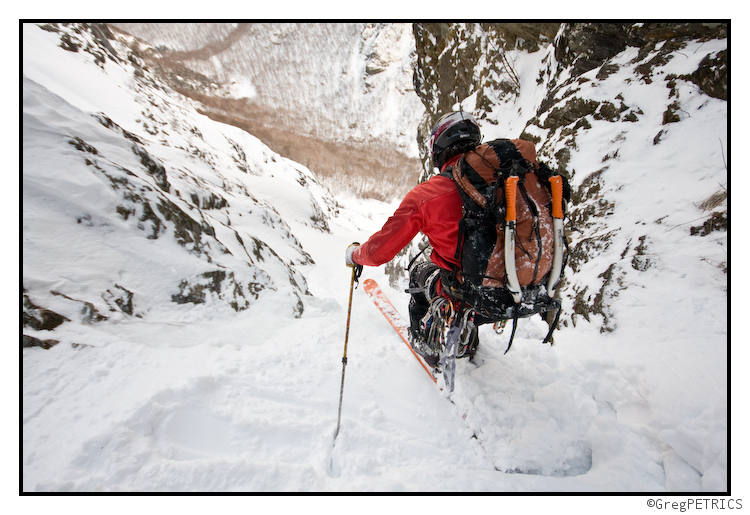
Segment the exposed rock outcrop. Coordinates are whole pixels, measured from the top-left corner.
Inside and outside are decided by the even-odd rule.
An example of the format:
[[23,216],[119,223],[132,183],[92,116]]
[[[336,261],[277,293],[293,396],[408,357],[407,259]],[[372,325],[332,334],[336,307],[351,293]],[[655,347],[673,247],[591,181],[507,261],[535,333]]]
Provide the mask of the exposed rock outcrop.
[[[652,266],[650,239],[636,232],[623,240],[622,229],[607,222],[618,208],[611,196],[614,188],[607,184],[609,166],[622,160],[621,147],[631,133],[646,119],[663,127],[652,136],[653,145],[662,144],[672,125],[682,123],[688,115],[679,92],[688,81],[701,93],[720,100],[727,100],[728,50],[703,50],[705,56],[691,73],[667,74],[663,69],[676,58],[686,61],[680,53],[689,44],[698,49],[705,43],[728,38],[727,23],[674,23],[467,24],[414,24],[417,58],[414,83],[426,109],[418,138],[423,166],[421,181],[433,175],[427,146],[430,129],[438,117],[460,105],[474,114],[487,129],[500,123],[520,131],[520,137],[536,144],[539,157],[569,177],[574,187],[568,227],[575,228],[568,265],[574,274],[568,278],[566,295],[570,296],[573,314],[565,323],[600,317],[602,331],[611,331],[617,326],[609,305],[623,287],[628,270],[618,262],[627,258],[633,270],[643,273]],[[595,123],[622,124],[609,143],[601,142],[601,155],[594,156],[591,149],[582,149],[579,142]],[[668,99],[657,114],[631,101],[626,86],[631,83],[653,87],[654,97]],[[690,228],[691,235],[704,235],[727,229],[726,204],[707,210],[703,224]],[[612,265],[594,275],[595,279],[582,282],[575,277],[592,257],[611,254]],[[622,93],[610,99],[595,93],[599,83],[626,72]],[[525,83],[521,82],[518,62],[539,63],[538,69],[524,68]],[[586,171],[574,165],[575,155],[586,150]],[[529,92],[538,99],[529,100]],[[706,45],[714,49],[722,45]],[[502,135],[516,137],[518,133]]]

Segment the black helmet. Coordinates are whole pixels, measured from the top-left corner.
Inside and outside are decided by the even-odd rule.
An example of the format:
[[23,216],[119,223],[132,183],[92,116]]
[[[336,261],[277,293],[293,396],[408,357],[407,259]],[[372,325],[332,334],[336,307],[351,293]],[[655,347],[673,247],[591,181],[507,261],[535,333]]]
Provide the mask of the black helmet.
[[481,132],[477,122],[470,114],[460,111],[450,113],[440,118],[431,131],[430,144],[431,157],[434,166],[441,170],[447,160],[476,146],[481,140]]

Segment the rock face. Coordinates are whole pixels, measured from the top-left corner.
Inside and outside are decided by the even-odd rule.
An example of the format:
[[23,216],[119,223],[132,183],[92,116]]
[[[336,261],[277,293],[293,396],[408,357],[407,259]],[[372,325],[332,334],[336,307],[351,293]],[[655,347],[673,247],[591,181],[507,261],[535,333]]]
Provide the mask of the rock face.
[[36,306],[29,298],[24,288],[22,303],[23,310],[22,315],[23,326],[36,330],[52,330],[63,323],[70,320],[63,316],[50,310]]
[[[671,59],[670,55],[684,47],[686,41],[720,39],[727,38],[727,25],[719,23],[655,23],[633,24],[616,23],[540,24],[508,24],[414,24],[417,58],[414,79],[415,88],[426,109],[418,136],[424,171],[422,179],[430,175],[426,144],[433,123],[458,103],[476,94],[473,112],[478,119],[493,122],[487,115],[498,102],[515,102],[520,94],[521,84],[514,62],[515,56],[520,50],[533,53],[551,45],[555,65],[553,70],[549,58],[544,68],[540,68],[536,84],[547,86],[548,94],[535,113],[538,118],[551,109],[555,111],[547,120],[545,129],[566,126],[596,112],[598,104],[576,98],[560,107],[554,93],[566,82],[574,80],[590,70],[601,68],[596,77],[603,79],[621,67],[606,62],[629,47],[637,48],[638,71],[646,81],[650,81],[653,69]],[[679,78],[693,82],[707,95],[727,100],[727,86],[728,54],[724,51],[712,56],[707,55],[695,71]],[[611,117],[615,108],[611,102],[602,107],[601,117]],[[546,82],[543,77],[551,73],[550,79]]]
[[427,142],[432,125],[443,114],[452,110],[454,105],[472,95],[476,95],[474,114],[480,119],[486,118],[486,113],[497,100],[511,99],[518,95],[520,87],[519,78],[511,61],[507,59],[506,51],[518,48],[538,52],[540,44],[547,44],[553,39],[560,25],[553,23],[530,24],[524,23],[444,24],[414,24],[417,59],[414,75],[414,86],[426,109],[417,137],[423,164],[423,181],[430,173],[429,168]]
[[[468,24],[414,24],[417,55],[414,83],[426,109],[418,137],[423,167],[421,181],[433,175],[427,145],[430,128],[440,116],[459,107],[471,112],[481,123],[485,140],[500,137],[520,137],[536,144],[539,158],[568,177],[574,189],[568,224],[571,241],[567,294],[572,315],[565,323],[575,323],[577,318],[599,319],[603,332],[617,327],[610,304],[624,286],[628,270],[620,263],[626,258],[632,271],[643,273],[653,265],[654,240],[617,220],[617,192],[628,185],[621,174],[632,173],[629,162],[636,153],[660,155],[660,151],[647,148],[665,144],[676,125],[695,122],[696,111],[710,105],[720,111],[726,107],[711,101],[727,99],[728,53],[726,48],[727,24],[717,23],[670,23]],[[705,223],[689,230],[693,237],[727,229],[726,202],[721,197],[726,168],[721,169],[722,142],[718,141],[706,154],[718,167],[718,190],[706,191],[702,199],[690,199],[697,207],[706,197],[719,198],[710,208],[697,210],[693,217]],[[595,279],[580,280],[593,258],[604,255],[611,261],[594,275]],[[647,147],[632,140],[647,134]],[[673,215],[666,211],[656,225]],[[675,153],[685,148],[673,141]],[[726,262],[718,261],[717,268],[726,270]],[[653,163],[658,167],[672,167],[671,163]],[[610,97],[602,91],[615,91]]]

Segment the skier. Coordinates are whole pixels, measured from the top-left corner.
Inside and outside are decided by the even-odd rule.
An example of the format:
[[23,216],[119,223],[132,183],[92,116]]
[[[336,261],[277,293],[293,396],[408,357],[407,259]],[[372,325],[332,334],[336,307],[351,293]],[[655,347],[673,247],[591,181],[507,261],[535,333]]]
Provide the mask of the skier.
[[[429,287],[427,291],[413,293],[409,305],[411,343],[415,350],[422,351],[421,343],[427,336],[420,330],[419,322],[427,313],[431,299],[442,294],[445,287],[453,283],[453,270],[461,265],[455,256],[463,204],[454,181],[447,176],[437,175],[418,185],[407,194],[398,208],[381,229],[361,245],[353,244],[348,247],[346,253],[346,263],[350,266],[379,266],[391,260],[421,231],[427,238],[432,248],[431,263],[421,262],[410,270],[410,289]],[[481,132],[475,119],[467,113],[455,112],[442,117],[431,130],[430,145],[432,164],[442,172],[456,163],[462,154],[481,142]],[[434,366],[439,356],[421,353],[428,363]]]
[[[462,296],[461,284],[456,275],[461,273],[461,252],[458,246],[464,203],[450,172],[463,155],[477,147],[483,138],[475,118],[465,112],[452,112],[440,118],[431,131],[430,146],[432,163],[441,173],[418,185],[407,194],[396,211],[379,230],[363,244],[353,243],[346,249],[345,260],[349,267],[379,266],[391,260],[420,232],[426,236],[432,248],[431,262],[421,262],[409,268],[411,297],[409,305],[410,327],[410,343],[414,349],[433,367],[441,357],[426,342],[431,301],[442,297],[461,302]],[[494,320],[479,319],[476,324],[472,324],[471,335],[463,338],[464,346],[459,349],[457,357],[472,355],[478,344],[477,326]],[[538,166],[533,144],[520,140],[512,140],[512,145],[532,166]]]

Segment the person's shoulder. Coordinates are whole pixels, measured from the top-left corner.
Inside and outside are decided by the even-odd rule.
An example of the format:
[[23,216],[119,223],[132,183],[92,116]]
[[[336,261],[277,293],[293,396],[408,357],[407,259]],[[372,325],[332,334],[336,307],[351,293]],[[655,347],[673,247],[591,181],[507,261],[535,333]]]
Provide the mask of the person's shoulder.
[[417,185],[414,189],[420,188],[424,190],[429,190],[437,188],[444,189],[448,187],[452,187],[454,184],[453,180],[449,176],[442,174],[438,174],[433,176],[429,179]]
[[431,200],[446,194],[457,193],[456,185],[452,179],[444,175],[436,175],[417,185],[408,195],[418,198],[420,203],[423,204]]

